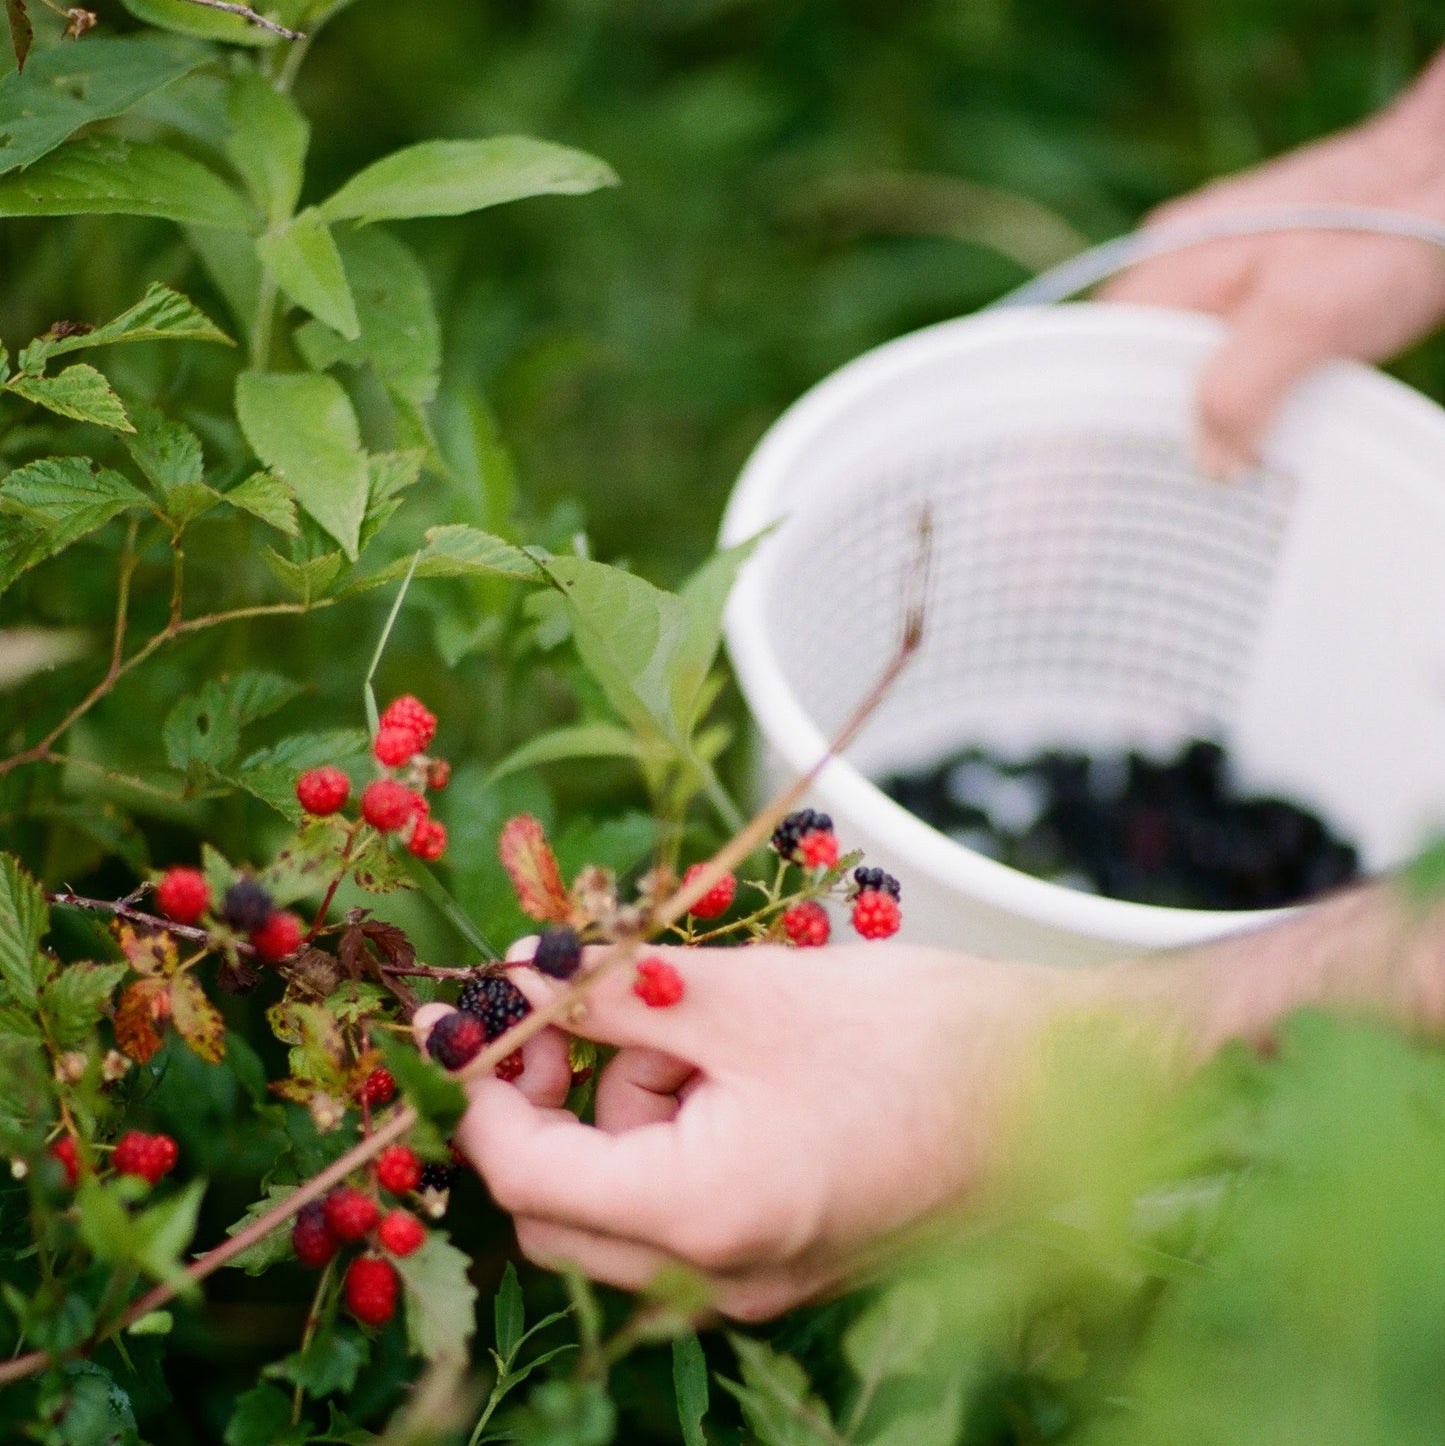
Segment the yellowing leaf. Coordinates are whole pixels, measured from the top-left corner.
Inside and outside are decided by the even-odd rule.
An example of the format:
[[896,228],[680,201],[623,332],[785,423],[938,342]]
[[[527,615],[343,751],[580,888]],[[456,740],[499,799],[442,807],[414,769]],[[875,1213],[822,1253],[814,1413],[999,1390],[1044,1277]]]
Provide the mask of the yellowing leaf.
[[498,841],[499,857],[513,884],[521,909],[532,918],[545,922],[563,922],[569,917],[569,901],[556,860],[548,844],[541,823],[532,815],[519,815],[509,820],[502,829]]
[[219,1063],[225,1054],[225,1025],[220,1012],[206,995],[198,980],[190,972],[178,974],[173,981],[171,999],[172,1017],[176,1029],[194,1054],[208,1063]]
[[139,931],[123,922],[117,930],[120,947],[131,967],[143,975],[169,977],[175,973],[179,962],[176,942],[169,933],[151,933]]
[[163,979],[147,977],[137,980],[123,992],[117,1004],[113,1024],[118,1047],[136,1063],[144,1064],[160,1049],[162,1038],[156,1024],[168,1015],[170,1006],[170,984]]

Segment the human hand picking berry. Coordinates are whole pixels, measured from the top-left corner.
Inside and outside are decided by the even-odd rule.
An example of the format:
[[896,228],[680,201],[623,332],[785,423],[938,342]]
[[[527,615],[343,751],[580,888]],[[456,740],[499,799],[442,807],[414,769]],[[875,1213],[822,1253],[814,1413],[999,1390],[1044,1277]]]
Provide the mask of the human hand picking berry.
[[[863,1247],[958,1200],[974,1180],[990,1136],[993,1116],[1063,977],[1047,970],[1002,965],[891,943],[804,949],[764,944],[741,948],[646,948],[644,962],[662,965],[681,985],[681,998],[655,1003],[647,996],[658,971],[611,970],[592,984],[573,1032],[618,1049],[599,1075],[594,1126],[561,1109],[571,1082],[564,1035],[551,1028],[527,1043],[525,1067],[515,1086],[488,1078],[470,1085],[471,1105],[454,1137],[502,1207],[514,1214],[522,1251],[543,1264],[571,1263],[613,1286],[638,1289],[670,1262],[703,1272],[723,1313],[745,1319],[767,1317],[839,1284]],[[507,971],[535,1008],[566,986],[531,969]],[[415,1017],[423,1040],[449,1010],[428,1004]],[[512,956],[531,960],[536,941],[520,941]],[[584,971],[606,951],[587,950]]]
[[[1100,299],[1196,309],[1216,313],[1229,324],[1229,335],[1205,368],[1198,396],[1200,462],[1210,471],[1226,477],[1248,466],[1281,399],[1302,376],[1333,356],[1385,360],[1427,334],[1445,319],[1445,268],[1438,248],[1422,240],[1331,231],[1283,231],[1193,245],[1143,262],[1102,290]],[[1445,223],[1445,151],[1439,141],[1445,121],[1445,55],[1442,51],[1410,90],[1385,111],[1362,124],[1168,203],[1145,218],[1148,226],[1188,225],[1238,213],[1295,205],[1365,205]]]

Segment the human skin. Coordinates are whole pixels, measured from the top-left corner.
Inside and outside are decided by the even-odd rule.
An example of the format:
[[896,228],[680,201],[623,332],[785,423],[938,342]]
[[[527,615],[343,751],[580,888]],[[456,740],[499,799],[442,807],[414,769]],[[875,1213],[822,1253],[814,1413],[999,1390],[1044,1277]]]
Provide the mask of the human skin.
[[[477,1080],[455,1138],[501,1206],[513,1215],[522,1252],[542,1265],[574,1265],[599,1281],[638,1290],[671,1263],[701,1273],[720,1313],[747,1321],[766,1318],[837,1287],[870,1247],[965,1203],[999,1149],[1006,1110],[1034,1067],[1034,1047],[1050,1024],[1073,1012],[1105,1010],[1150,1024],[1199,1061],[1231,1037],[1262,1038],[1290,1010],[1309,1003],[1434,1031],[1445,1029],[1445,917],[1417,915],[1395,886],[1376,885],[1314,906],[1275,926],[1172,956],[1074,970],[1008,963],[891,942],[818,948],[656,949],[685,977],[686,995],[677,1006],[653,1010],[633,994],[627,967],[602,974],[569,1029],[619,1049],[599,1077],[594,1126],[560,1108],[570,1081],[565,1035],[551,1028],[528,1043],[518,1084]],[[562,986],[521,967],[511,975],[536,1006]],[[421,1039],[446,1007],[429,1004],[416,1017]]]
[[[1378,361],[1398,353],[1445,320],[1445,252],[1426,241],[1340,232],[1300,231],[1208,242],[1143,262],[1101,290],[1103,300],[1181,307],[1219,314],[1228,324],[1227,339],[1204,370],[1198,396],[1200,462],[1215,476],[1232,476],[1251,464],[1278,405],[1295,382],[1333,356]],[[1224,215],[1303,203],[1363,205],[1404,212],[1445,224],[1445,54],[1443,50],[1407,92],[1386,110],[1355,127],[1165,204],[1146,218],[1145,226],[1193,223]]]

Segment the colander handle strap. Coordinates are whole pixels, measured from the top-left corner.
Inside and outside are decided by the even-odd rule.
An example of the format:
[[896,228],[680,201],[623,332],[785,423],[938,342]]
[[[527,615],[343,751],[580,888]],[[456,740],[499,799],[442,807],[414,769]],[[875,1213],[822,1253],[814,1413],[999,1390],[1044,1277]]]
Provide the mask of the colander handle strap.
[[1057,265],[991,303],[989,308],[1055,304],[1111,277],[1146,259],[1219,239],[1296,231],[1341,231],[1407,237],[1431,242],[1445,251],[1445,224],[1409,213],[1357,205],[1314,205],[1271,208],[1222,215],[1199,221],[1149,227],[1097,245]]

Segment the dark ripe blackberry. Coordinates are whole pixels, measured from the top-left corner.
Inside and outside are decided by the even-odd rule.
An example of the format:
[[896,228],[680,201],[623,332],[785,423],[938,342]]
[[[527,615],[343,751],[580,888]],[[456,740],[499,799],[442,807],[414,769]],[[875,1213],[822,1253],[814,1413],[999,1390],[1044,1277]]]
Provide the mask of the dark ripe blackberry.
[[770,846],[783,858],[791,859],[797,851],[801,839],[807,834],[814,831],[833,831],[833,821],[829,815],[810,809],[802,809],[789,814],[778,824],[770,840]]
[[859,891],[876,890],[889,895],[896,901],[901,898],[901,887],[899,881],[893,876],[880,868],[860,866],[854,870],[853,877]]
[[570,979],[581,965],[582,948],[578,933],[568,925],[545,927],[541,932],[532,964],[540,972],[560,980]]
[[487,1041],[491,1042],[530,1013],[530,1005],[517,987],[502,974],[493,973],[481,976],[465,985],[458,996],[457,1009],[479,1017],[485,1028]]
[[454,1182],[457,1171],[455,1167],[433,1162],[425,1164],[422,1169],[419,1185],[420,1190],[429,1189],[443,1191],[450,1189]]
[[261,929],[274,911],[274,903],[269,893],[253,878],[244,877],[237,880],[227,890],[222,901],[221,916],[230,927],[238,932],[249,933]]

